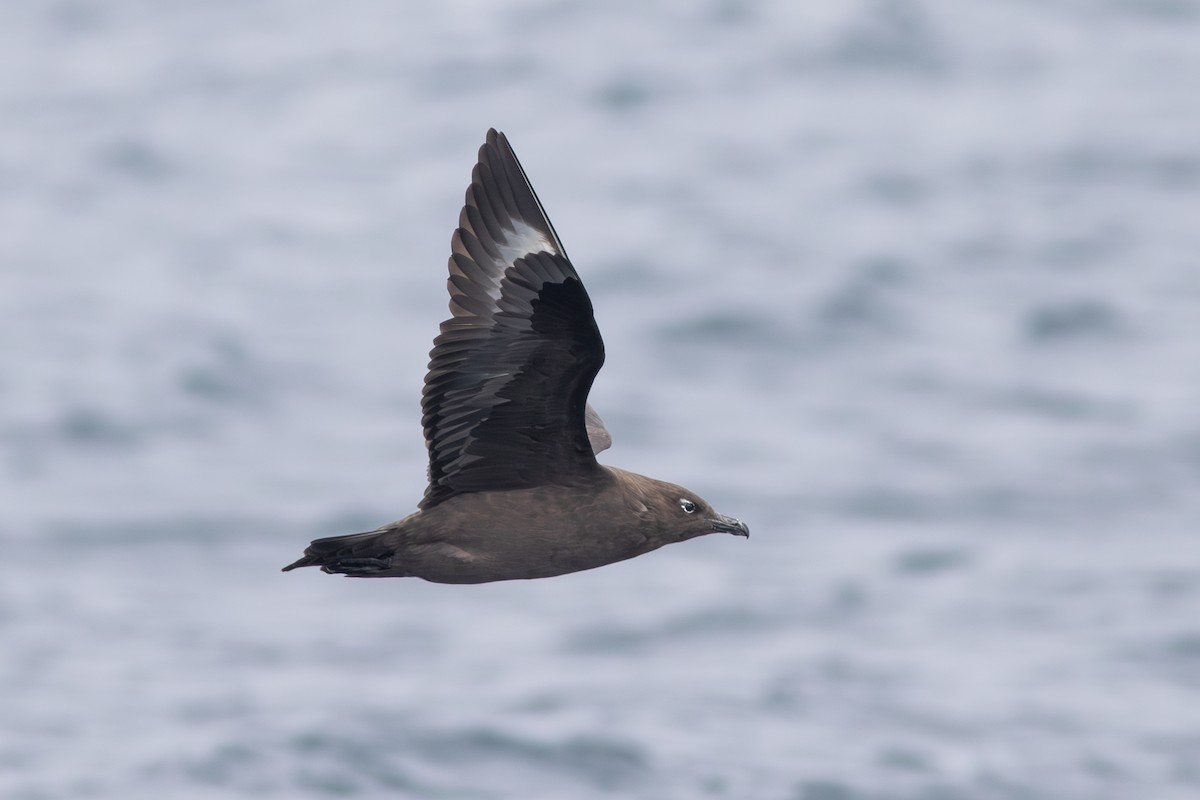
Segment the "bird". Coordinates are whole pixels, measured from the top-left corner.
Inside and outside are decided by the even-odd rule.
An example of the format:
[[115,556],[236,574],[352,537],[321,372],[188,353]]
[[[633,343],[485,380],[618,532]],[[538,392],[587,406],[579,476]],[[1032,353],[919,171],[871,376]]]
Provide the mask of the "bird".
[[316,539],[283,572],[314,565],[326,573],[357,577],[414,577],[437,583],[468,584],[552,577],[595,568],[646,554],[666,545],[717,532],[749,537],[746,523],[720,513],[690,489],[597,462],[596,455],[611,446],[611,435],[586,399],[606,356],[590,299],[506,136],[490,128],[481,147],[451,245],[448,283],[450,315],[434,340],[421,400],[423,431],[428,454],[428,485],[415,513],[371,531]]

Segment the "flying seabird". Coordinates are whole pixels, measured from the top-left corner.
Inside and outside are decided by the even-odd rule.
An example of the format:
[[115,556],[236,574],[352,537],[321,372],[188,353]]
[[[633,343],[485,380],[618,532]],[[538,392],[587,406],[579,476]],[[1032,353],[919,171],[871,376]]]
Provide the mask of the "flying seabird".
[[716,532],[748,536],[747,524],[719,513],[690,489],[598,463],[595,454],[608,448],[612,439],[586,398],[605,357],[589,297],[504,134],[489,129],[451,243],[448,284],[451,314],[434,341],[422,397],[422,421],[429,458],[428,487],[415,513],[370,532],[316,539],[285,571],[310,566],[354,577],[417,577],[439,583],[472,583],[549,577],[598,567],[647,553],[664,545]]

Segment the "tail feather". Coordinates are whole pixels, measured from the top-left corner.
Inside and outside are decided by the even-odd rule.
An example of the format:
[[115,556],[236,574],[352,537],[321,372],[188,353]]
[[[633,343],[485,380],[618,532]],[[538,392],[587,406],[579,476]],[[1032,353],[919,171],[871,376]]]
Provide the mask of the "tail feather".
[[379,540],[383,532],[379,531],[361,533],[322,538],[312,541],[305,550],[303,557],[283,568],[284,572],[303,567],[318,566],[326,573],[337,573],[355,576],[364,576],[390,569],[392,560],[392,549]]

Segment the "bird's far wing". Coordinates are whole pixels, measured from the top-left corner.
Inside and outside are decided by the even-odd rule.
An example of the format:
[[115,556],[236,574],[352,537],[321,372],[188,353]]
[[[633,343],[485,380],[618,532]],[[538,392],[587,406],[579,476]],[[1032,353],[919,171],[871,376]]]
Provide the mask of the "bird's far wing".
[[420,506],[427,509],[457,494],[487,490],[515,489],[584,480],[598,468],[593,454],[609,441],[599,417],[585,411],[588,392],[605,356],[589,298],[504,135],[490,129],[481,148],[452,245],[449,284],[451,318],[443,322],[432,351],[422,399],[423,425],[429,456],[429,485]]
[[598,413],[590,405],[586,406],[585,418],[587,434],[594,454],[597,454],[609,448],[612,443],[611,437]]

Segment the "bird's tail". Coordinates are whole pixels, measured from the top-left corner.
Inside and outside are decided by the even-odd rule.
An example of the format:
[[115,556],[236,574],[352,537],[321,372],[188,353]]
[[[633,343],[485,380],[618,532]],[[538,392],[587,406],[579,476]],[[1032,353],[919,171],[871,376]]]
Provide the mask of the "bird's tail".
[[284,572],[303,567],[318,566],[326,573],[362,577],[372,576],[387,572],[392,566],[393,549],[380,540],[384,531],[376,531],[322,538],[312,541],[305,551],[303,557],[283,568]]

